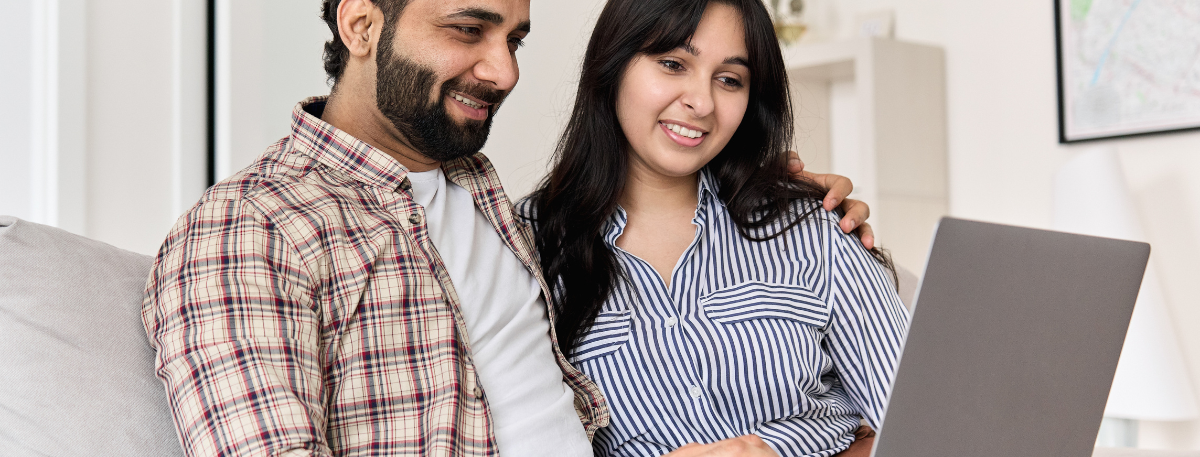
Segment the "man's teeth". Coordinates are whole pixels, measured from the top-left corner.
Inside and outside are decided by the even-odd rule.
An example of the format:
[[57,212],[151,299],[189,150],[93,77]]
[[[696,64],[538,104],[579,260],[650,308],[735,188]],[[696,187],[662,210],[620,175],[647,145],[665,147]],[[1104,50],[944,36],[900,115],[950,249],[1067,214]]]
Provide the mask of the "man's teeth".
[[688,129],[674,124],[664,124],[667,128],[673,132],[685,137],[695,139],[693,138],[698,138],[704,135],[704,132],[697,131]]
[[451,94],[454,99],[470,107],[477,109],[481,109],[484,105],[475,102],[467,98],[461,96],[457,94]]

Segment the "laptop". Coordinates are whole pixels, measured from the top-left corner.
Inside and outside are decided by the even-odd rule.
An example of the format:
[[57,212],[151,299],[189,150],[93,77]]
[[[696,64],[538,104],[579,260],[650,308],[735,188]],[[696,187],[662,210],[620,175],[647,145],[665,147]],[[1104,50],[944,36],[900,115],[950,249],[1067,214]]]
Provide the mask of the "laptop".
[[947,218],[939,223],[916,302],[885,418],[872,450],[875,457],[1009,457],[1018,456],[1091,457],[1122,346],[1150,252],[1149,244]]

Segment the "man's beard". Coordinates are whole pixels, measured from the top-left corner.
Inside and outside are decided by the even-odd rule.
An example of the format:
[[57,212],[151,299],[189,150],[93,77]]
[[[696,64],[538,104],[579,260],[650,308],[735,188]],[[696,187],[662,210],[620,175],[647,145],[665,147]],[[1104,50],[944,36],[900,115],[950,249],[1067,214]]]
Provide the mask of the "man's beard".
[[[377,107],[403,135],[411,147],[421,154],[436,161],[443,162],[475,154],[482,148],[488,137],[496,109],[506,94],[502,91],[491,90],[478,84],[470,85],[456,79],[444,82],[435,103],[428,100],[436,82],[436,75],[432,70],[408,59],[394,56],[388,33],[381,38],[377,56],[377,82],[376,89]],[[469,120],[460,125],[447,113],[446,98],[452,92],[457,92],[491,104],[489,116],[484,120]]]

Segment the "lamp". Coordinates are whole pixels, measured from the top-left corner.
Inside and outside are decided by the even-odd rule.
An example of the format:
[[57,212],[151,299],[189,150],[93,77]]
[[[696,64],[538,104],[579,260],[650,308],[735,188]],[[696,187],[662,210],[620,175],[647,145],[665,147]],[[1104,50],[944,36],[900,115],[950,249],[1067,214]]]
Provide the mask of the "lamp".
[[[1111,389],[1105,413],[1106,418],[1124,420],[1124,426],[1133,428],[1114,432],[1125,437],[1112,444],[1136,447],[1136,420],[1179,421],[1195,419],[1200,415],[1184,358],[1172,324],[1155,267],[1152,261],[1148,266],[1137,300]],[[1095,148],[1078,154],[1057,172],[1054,183],[1054,229],[1096,236],[1145,241],[1145,235],[1115,150],[1111,148]],[[1107,420],[1106,426],[1115,423]]]

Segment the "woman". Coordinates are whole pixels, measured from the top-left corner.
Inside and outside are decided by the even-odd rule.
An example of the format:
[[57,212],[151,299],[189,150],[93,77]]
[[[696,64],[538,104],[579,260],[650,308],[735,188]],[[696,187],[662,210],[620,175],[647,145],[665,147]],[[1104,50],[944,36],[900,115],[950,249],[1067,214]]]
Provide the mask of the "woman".
[[553,170],[522,208],[536,226],[536,240],[547,279],[556,284],[556,326],[563,351],[602,388],[610,406],[613,424],[597,433],[594,444],[597,455],[663,455],[690,442],[711,442],[754,433],[781,455],[831,456],[849,448],[862,419],[878,429],[908,320],[881,255],[869,252],[837,226],[838,216],[819,207],[824,190],[809,182],[789,182],[785,169],[792,125],[784,62],[767,13],[760,0],[610,0],[600,17],[588,47],[572,117],[560,141]]

